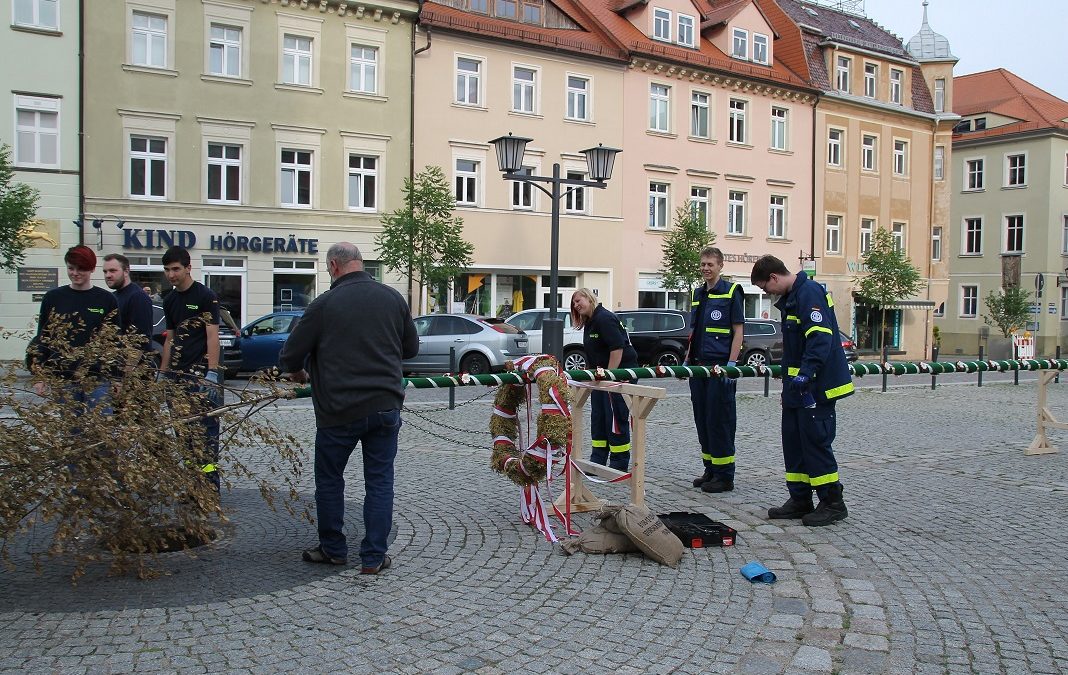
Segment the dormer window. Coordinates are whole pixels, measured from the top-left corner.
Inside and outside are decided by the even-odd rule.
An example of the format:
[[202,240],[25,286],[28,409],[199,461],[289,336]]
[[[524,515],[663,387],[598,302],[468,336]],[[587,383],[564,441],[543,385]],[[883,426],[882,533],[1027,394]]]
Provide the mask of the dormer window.
[[691,47],[695,47],[694,30],[695,21],[694,17],[682,14],[678,14],[678,30],[677,30],[678,44],[682,46]]
[[753,33],[753,55],[752,59],[754,62],[766,65],[770,63],[768,48],[769,38],[765,35]]
[[518,19],[517,6],[517,0],[495,0],[495,14],[497,17],[514,20]]
[[743,29],[735,28],[732,34],[732,51],[731,55],[735,58],[746,60],[748,59],[748,42],[749,36],[747,31]]
[[658,8],[654,8],[653,15],[653,38],[659,40],[670,42],[672,39],[671,30],[672,32],[672,14],[669,10]]

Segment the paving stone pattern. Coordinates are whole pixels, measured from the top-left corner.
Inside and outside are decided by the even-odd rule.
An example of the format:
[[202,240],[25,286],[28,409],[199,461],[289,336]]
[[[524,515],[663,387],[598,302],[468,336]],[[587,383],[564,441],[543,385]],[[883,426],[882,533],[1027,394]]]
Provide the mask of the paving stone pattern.
[[[195,555],[169,554],[162,560],[170,575],[147,581],[108,577],[102,564],[72,588],[68,563],[52,559],[36,574],[26,556],[44,545],[40,531],[12,542],[17,568],[0,570],[0,672],[118,673],[123,672],[670,673],[1055,673],[1068,671],[1068,517],[1068,433],[1051,434],[1066,453],[1025,458],[1022,451],[1034,434],[1035,386],[994,385],[861,392],[839,405],[837,450],[851,517],[832,527],[809,529],[794,521],[767,521],[765,509],[784,500],[776,398],[740,396],[738,474],[735,492],[708,496],[689,485],[700,469],[688,397],[672,396],[656,405],[649,427],[647,501],[656,512],[695,510],[739,529],[736,547],[688,550],[677,570],[663,567],[637,554],[565,557],[519,520],[517,488],[488,470],[488,403],[485,398],[448,412],[438,403],[412,403],[402,435],[391,571],[366,578],[353,569],[302,564],[298,551],[314,542],[314,527],[286,513],[269,511],[247,485],[224,497],[233,519],[220,540]],[[279,406],[275,416],[311,445],[315,427],[307,400]],[[348,497],[349,537],[360,538],[361,463],[353,459]],[[775,585],[749,584],[737,570],[756,559],[779,575]],[[1068,389],[1053,387],[1049,405],[1068,417]],[[601,486],[601,495],[621,501],[626,490]],[[271,459],[260,450],[245,454],[266,468]],[[303,482],[311,499],[311,476]]]

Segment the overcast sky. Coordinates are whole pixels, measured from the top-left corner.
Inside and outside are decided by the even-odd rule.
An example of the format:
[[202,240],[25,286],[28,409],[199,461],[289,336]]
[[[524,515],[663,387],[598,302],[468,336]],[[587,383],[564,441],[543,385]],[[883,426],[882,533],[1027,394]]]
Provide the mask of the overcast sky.
[[[1042,89],[1068,101],[1068,29],[1068,0],[929,0],[928,17],[932,29],[948,38],[953,54],[960,59],[954,70],[955,76],[1000,68],[1005,68]],[[906,42],[918,31],[922,23],[922,0],[865,0],[866,15]]]

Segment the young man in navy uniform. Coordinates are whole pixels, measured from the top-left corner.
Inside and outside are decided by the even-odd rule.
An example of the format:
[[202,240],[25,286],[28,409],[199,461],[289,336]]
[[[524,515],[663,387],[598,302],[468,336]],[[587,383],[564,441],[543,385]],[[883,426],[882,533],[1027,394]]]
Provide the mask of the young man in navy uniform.
[[[775,306],[781,313],[784,345],[783,357],[782,436],[786,483],[790,496],[783,506],[768,509],[770,519],[801,519],[806,526],[824,526],[848,517],[832,443],[836,432],[835,402],[853,393],[852,377],[839,337],[839,330],[832,302],[822,286],[809,278],[805,272],[789,273],[783,262],[771,255],[765,255],[755,263],[751,275],[752,283],[767,293],[780,296]],[[819,507],[813,508],[812,490],[819,496]]]
[[[712,366],[735,366],[743,339],[744,317],[744,294],[739,285],[722,279],[723,253],[716,247],[707,247],[701,251],[701,273],[706,283],[694,289],[692,296],[691,338],[688,359],[689,365]],[[693,485],[708,493],[728,492],[734,489],[735,465],[735,439],[737,422],[736,401],[736,379],[714,377],[689,379],[693,411],[704,467],[702,475],[693,480]]]

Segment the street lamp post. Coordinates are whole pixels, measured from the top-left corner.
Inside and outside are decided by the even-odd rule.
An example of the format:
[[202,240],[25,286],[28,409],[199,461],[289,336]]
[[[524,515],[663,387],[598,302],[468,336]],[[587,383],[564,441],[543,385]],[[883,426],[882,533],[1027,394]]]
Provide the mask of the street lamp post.
[[[581,151],[586,158],[590,180],[560,178],[560,163],[554,163],[552,177],[516,173],[522,170],[526,144],[534,139],[514,136],[510,133],[490,141],[496,150],[499,168],[504,179],[529,183],[549,197],[551,201],[550,273],[549,315],[542,324],[543,352],[550,354],[562,363],[563,339],[563,319],[558,316],[558,288],[560,199],[579,187],[606,188],[614,168],[615,157],[621,150],[600,145]],[[549,187],[544,187],[538,183],[547,183]]]

